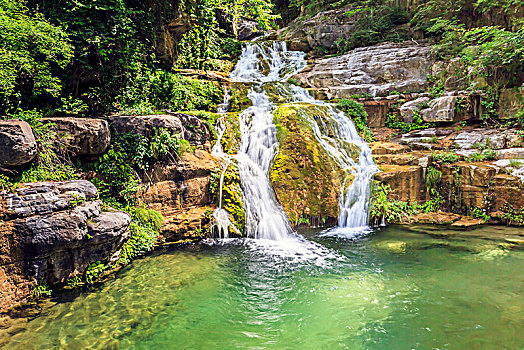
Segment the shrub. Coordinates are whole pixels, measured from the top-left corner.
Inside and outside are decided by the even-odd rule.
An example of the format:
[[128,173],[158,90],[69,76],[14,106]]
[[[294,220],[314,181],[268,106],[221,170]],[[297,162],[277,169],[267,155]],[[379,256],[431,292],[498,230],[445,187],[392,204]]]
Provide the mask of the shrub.
[[456,153],[451,151],[452,152],[437,153],[433,153],[432,155],[434,159],[435,162],[443,164],[451,164],[457,162],[460,158]]

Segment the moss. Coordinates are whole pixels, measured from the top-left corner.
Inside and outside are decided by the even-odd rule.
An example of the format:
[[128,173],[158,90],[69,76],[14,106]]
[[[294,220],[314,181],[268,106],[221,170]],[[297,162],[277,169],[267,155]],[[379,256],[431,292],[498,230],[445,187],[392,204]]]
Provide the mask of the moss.
[[[270,171],[270,180],[280,202],[294,225],[304,224],[322,225],[329,221],[337,220],[338,214],[338,201],[342,184],[346,176],[345,172],[333,161],[329,155],[316,140],[308,123],[303,117],[307,114],[312,115],[316,118],[322,118],[323,112],[322,107],[308,104],[287,104],[279,107],[275,113],[275,121],[280,148]],[[348,178],[348,185],[351,184],[352,178]]]
[[[245,225],[245,214],[242,196],[242,191],[240,185],[240,176],[238,167],[234,164],[230,164],[227,169],[224,178],[222,198],[222,207],[230,214],[230,218],[234,226],[242,233],[244,233]],[[220,184],[220,176],[222,169],[218,169],[213,173],[217,176],[212,176],[211,191],[217,205],[219,204]]]
[[249,84],[241,83],[233,83],[230,87],[230,101],[229,112],[238,112],[243,110],[251,106],[252,104],[251,100],[248,97],[248,93],[251,87]]

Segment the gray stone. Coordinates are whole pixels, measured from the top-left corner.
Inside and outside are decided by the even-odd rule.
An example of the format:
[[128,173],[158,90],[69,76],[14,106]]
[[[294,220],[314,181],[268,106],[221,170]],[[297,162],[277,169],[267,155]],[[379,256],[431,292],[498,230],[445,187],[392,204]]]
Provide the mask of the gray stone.
[[417,91],[424,90],[429,86],[425,76],[431,73],[431,67],[433,63],[430,46],[421,46],[410,42],[399,44],[388,43],[353,50],[341,56],[319,59],[313,62],[312,66],[296,76],[304,86],[316,89],[327,89],[332,98],[345,98],[353,95],[368,94],[375,96],[385,96],[394,91]]
[[31,127],[26,121],[18,120],[0,120],[0,167],[14,167],[23,165],[31,162],[35,158],[38,153],[38,148]]
[[96,155],[103,154],[109,146],[111,141],[111,137],[109,127],[107,121],[99,119],[85,118],[72,118],[44,118],[41,122],[54,124],[52,128],[58,133],[61,140],[66,143],[70,151],[75,155]]
[[498,160],[499,159],[520,159],[524,158],[524,148],[512,148],[510,149],[505,149],[496,151]]
[[405,123],[411,123],[413,122],[413,118],[415,111],[417,111],[421,109],[421,107],[428,103],[431,99],[428,97],[420,97],[416,99],[415,100],[404,103],[399,109],[401,115]]
[[289,25],[286,29],[279,32],[282,39],[289,43],[289,47],[294,50],[307,51],[320,47],[328,50],[332,50],[336,49],[336,41],[340,39],[344,39],[348,37],[353,30],[355,21],[358,16],[349,17],[345,14],[350,8],[344,8],[320,12],[316,15],[306,20],[298,18]]
[[125,134],[134,133],[148,138],[152,136],[161,129],[165,129],[176,135],[188,141],[193,145],[203,145],[209,141],[210,135],[206,124],[197,117],[181,113],[171,113],[171,114],[140,116],[110,116],[109,119],[114,132],[117,134]]
[[258,27],[258,23],[255,21],[244,18],[240,18],[238,21],[237,26],[237,34],[238,40],[243,41],[252,39],[261,33],[261,32]]
[[[122,244],[129,236],[130,215],[121,211],[102,212],[102,205],[95,187],[88,181],[78,180],[65,182],[47,182],[24,184],[13,192],[0,194],[0,206],[8,209],[0,214],[0,225],[8,230],[6,234],[14,237],[17,247],[12,247],[9,253],[13,255],[10,260],[23,265],[25,276],[38,282],[45,281],[51,286],[63,283],[70,278],[83,273],[89,265],[97,261],[107,262],[117,257]],[[0,259],[0,263],[6,260]]]
[[451,122],[455,121],[455,108],[457,100],[457,96],[444,96],[430,101],[427,108],[421,111],[422,117],[425,122]]

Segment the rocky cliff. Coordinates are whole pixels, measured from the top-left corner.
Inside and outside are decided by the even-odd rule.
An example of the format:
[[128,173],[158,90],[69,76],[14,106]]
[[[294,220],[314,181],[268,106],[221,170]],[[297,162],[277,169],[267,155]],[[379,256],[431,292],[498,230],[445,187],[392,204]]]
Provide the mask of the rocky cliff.
[[5,310],[30,297],[33,287],[37,284],[45,283],[50,286],[62,285],[69,279],[84,273],[88,266],[97,261],[113,262],[118,258],[119,250],[123,243],[129,236],[128,227],[131,221],[130,215],[124,212],[103,210],[102,203],[98,198],[98,191],[91,182],[80,180],[63,182],[46,182],[22,184],[11,192],[3,191],[0,195],[0,225],[3,229],[0,238],[0,293],[1,297],[0,310]]

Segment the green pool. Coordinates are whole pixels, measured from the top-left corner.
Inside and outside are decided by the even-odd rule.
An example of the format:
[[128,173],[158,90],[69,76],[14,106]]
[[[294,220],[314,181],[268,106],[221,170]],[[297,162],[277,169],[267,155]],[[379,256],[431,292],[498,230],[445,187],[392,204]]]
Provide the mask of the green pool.
[[499,227],[488,227],[472,231],[451,231],[429,227],[391,227],[355,241],[319,237],[319,232],[313,230],[302,232],[309,240],[319,243],[289,242],[282,246],[262,242],[244,241],[193,245],[147,257],[122,270],[115,279],[75,296],[63,295],[35,319],[16,319],[3,346],[9,349],[349,349],[524,349],[524,256],[522,230]]

